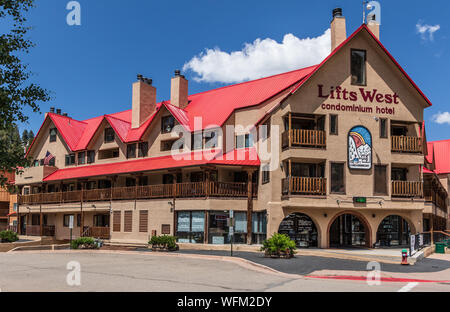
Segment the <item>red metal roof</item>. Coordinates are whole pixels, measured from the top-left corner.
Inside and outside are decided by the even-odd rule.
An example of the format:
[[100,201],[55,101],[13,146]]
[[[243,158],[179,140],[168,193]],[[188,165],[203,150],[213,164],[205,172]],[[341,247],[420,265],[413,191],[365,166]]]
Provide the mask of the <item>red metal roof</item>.
[[432,162],[434,157],[435,173],[440,174],[450,174],[450,139],[448,140],[436,141],[432,142],[428,142],[428,155],[426,156],[428,161]]
[[[70,150],[75,151],[85,150],[104,119],[109,123],[123,142],[127,143],[141,140],[142,136],[147,129],[162,106],[166,107],[187,131],[193,131],[195,117],[202,117],[202,129],[195,129],[199,130],[222,125],[236,109],[258,105],[299,82],[315,68],[315,66],[310,67],[251,81],[224,87],[188,96],[189,104],[184,110],[172,105],[167,101],[158,103],[156,111],[138,128],[132,129],[131,124],[132,111],[128,110],[121,112],[97,117],[82,121],[52,113],[48,113],[47,117],[54,123]],[[42,126],[35,138],[39,136]],[[34,144],[34,140],[29,149],[29,151]]]
[[159,170],[212,164],[229,165],[254,166],[259,166],[260,162],[254,147],[249,149],[235,150],[223,155],[221,151],[209,152],[210,151],[188,153],[178,155],[175,159],[172,155],[166,156],[158,157],[112,163],[62,169],[56,171],[43,180],[47,182],[89,177],[104,176],[119,174],[132,173]]

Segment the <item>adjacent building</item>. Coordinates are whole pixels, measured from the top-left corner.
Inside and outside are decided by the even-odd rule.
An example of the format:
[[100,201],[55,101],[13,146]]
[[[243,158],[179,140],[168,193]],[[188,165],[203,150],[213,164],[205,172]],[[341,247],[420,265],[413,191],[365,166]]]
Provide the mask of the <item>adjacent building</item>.
[[[380,41],[380,26],[374,21],[364,24],[347,37],[345,20],[340,9],[335,9],[331,26],[331,53],[322,63],[310,67],[195,94],[188,94],[188,80],[178,70],[172,79],[170,100],[156,103],[156,90],[151,80],[139,75],[134,85],[131,110],[96,117],[86,120],[77,120],[53,108],[48,112],[27,156],[34,160],[34,165],[15,177],[20,190],[18,216],[19,233],[33,235],[54,236],[58,239],[68,239],[70,220],[74,220],[72,235],[97,236],[118,243],[146,243],[151,235],[172,234],[182,243],[227,244],[233,236],[234,243],[257,243],[276,232],[289,234],[300,247],[395,246],[408,244],[408,233],[423,232],[429,208],[429,193],[424,193],[424,171],[432,172],[432,161],[425,163],[425,155],[430,155],[425,133],[424,110],[432,104]],[[446,182],[438,176],[439,183],[429,183],[431,190],[439,193],[439,184]],[[231,216],[234,220],[233,228],[227,221]]]

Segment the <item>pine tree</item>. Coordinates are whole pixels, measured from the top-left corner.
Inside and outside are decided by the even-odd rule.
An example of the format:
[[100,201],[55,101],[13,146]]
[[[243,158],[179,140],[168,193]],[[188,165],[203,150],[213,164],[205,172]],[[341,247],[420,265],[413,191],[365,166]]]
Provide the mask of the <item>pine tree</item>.
[[30,49],[34,46],[33,42],[28,39],[30,27],[26,25],[27,19],[25,15],[34,5],[35,0],[0,0],[0,22],[3,26],[0,38],[0,186],[4,184],[5,180],[1,172],[14,170],[25,163],[23,143],[16,125],[17,122],[25,122],[29,119],[24,112],[24,108],[30,108],[35,112],[39,112],[39,108],[38,103],[50,100],[48,91],[42,88],[38,85],[29,81],[31,74],[28,68],[28,65],[22,62],[21,57],[30,52]]

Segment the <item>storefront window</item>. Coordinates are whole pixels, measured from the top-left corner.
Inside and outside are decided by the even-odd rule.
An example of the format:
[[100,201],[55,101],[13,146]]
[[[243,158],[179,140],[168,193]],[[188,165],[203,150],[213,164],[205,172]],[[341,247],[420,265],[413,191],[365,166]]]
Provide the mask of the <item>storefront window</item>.
[[266,239],[267,235],[267,216],[266,212],[254,212],[252,216],[252,233],[253,238],[252,239],[253,243],[258,244],[262,244],[262,242]]
[[204,243],[205,216],[205,213],[202,211],[181,211],[177,213],[177,238],[178,242],[183,243]]
[[229,217],[229,211],[211,211],[209,216],[209,220],[208,243],[211,244],[226,244],[230,243],[229,228],[227,224],[227,220]]
[[410,228],[408,222],[401,217],[396,215],[392,215],[387,217],[383,220],[379,226],[377,233],[377,241],[376,245],[381,247],[402,246],[407,246],[410,233]]

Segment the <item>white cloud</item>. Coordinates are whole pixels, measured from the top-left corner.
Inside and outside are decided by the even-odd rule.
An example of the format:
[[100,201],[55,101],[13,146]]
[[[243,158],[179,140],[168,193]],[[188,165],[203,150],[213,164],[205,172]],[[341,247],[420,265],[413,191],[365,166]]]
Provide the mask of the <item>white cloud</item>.
[[418,34],[420,34],[422,39],[424,40],[428,40],[433,41],[434,39],[434,33],[440,29],[440,25],[431,25],[425,24],[424,26],[420,20],[416,25],[416,29]]
[[197,74],[194,80],[199,81],[210,82],[233,83],[256,79],[317,64],[321,62],[330,53],[331,47],[331,43],[330,28],[318,37],[301,39],[291,34],[286,34],[281,43],[269,38],[262,40],[258,38],[252,43],[245,43],[243,49],[239,51],[226,52],[222,51],[218,48],[211,49],[207,48],[205,51],[194,57],[183,66],[184,71],[190,70]]
[[445,124],[445,123],[450,125],[450,112],[440,112],[437,114],[433,115],[432,120],[433,118],[433,121],[439,124]]

